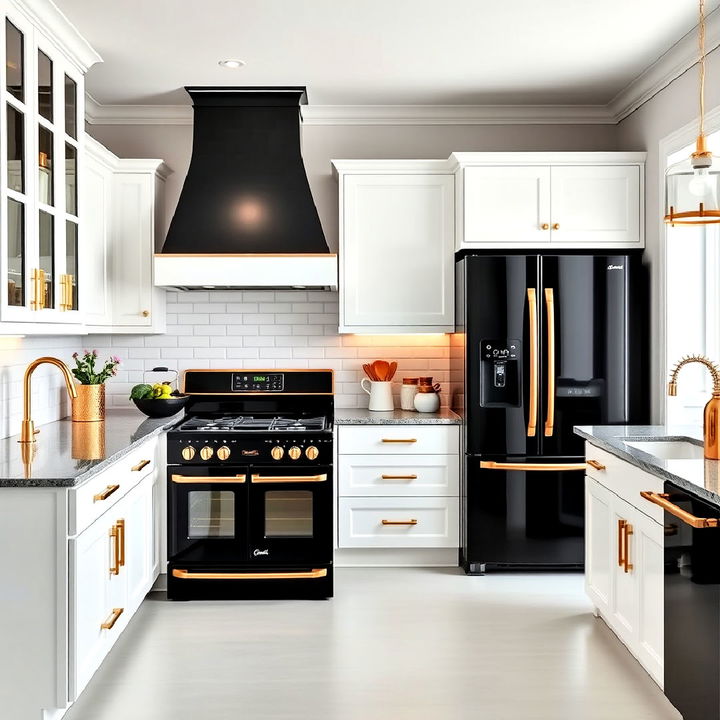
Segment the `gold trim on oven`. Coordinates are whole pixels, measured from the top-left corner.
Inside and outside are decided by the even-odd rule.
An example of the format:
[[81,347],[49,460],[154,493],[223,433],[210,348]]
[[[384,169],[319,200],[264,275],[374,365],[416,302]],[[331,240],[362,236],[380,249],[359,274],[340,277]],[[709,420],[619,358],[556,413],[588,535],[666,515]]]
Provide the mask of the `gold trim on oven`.
[[326,568],[320,569],[313,569],[309,571],[293,572],[254,572],[240,573],[228,572],[224,573],[212,572],[194,572],[183,569],[172,569],[172,576],[176,578],[183,579],[218,580],[264,580],[287,579],[313,579],[326,577],[328,572]]

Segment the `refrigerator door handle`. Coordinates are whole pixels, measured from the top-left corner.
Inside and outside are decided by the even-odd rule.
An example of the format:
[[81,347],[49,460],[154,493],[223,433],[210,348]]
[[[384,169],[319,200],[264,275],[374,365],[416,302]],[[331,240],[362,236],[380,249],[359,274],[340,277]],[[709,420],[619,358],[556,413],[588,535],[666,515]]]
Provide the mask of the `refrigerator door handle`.
[[555,385],[556,379],[555,375],[556,371],[555,366],[555,342],[556,338],[555,319],[554,289],[550,288],[545,288],[545,298],[547,314],[547,350],[548,354],[547,361],[547,412],[544,431],[545,437],[551,437],[554,432],[555,406]]
[[539,342],[538,331],[537,296],[535,288],[527,288],[529,315],[530,351],[529,363],[530,361],[530,382],[527,437],[535,437],[536,432],[538,409],[539,360],[538,347]]
[[485,461],[480,461],[480,468],[488,470],[519,471],[581,471],[586,469],[586,463],[524,463]]

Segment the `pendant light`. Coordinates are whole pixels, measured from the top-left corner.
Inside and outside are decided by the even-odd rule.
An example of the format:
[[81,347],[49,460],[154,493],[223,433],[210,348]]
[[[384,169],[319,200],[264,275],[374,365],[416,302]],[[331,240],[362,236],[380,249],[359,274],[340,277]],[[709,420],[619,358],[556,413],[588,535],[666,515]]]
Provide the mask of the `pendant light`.
[[699,131],[696,142],[696,148],[689,158],[672,165],[667,169],[665,179],[665,222],[672,225],[702,225],[720,223],[720,159],[707,149],[704,131],[704,114],[705,110],[704,97],[706,63],[705,40],[705,0],[700,0],[699,5]]

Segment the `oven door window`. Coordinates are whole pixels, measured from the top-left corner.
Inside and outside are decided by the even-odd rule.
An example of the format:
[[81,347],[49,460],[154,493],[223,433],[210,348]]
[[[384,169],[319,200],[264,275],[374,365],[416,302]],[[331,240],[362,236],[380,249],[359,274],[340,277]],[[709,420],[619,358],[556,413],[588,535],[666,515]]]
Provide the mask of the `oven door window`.
[[276,491],[266,491],[264,501],[264,534],[266,538],[311,538],[313,534],[313,509],[314,497],[312,492],[297,490],[278,490]]
[[187,525],[188,539],[219,538],[235,538],[235,495],[234,491],[212,490],[193,490],[188,493],[188,514]]

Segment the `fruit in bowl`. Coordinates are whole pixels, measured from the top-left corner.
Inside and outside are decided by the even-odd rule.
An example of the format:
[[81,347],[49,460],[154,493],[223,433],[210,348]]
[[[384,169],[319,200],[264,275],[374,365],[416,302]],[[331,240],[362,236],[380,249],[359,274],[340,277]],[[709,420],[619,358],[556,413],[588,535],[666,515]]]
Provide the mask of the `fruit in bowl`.
[[145,383],[133,386],[129,397],[142,412],[150,417],[159,418],[171,416],[180,411],[187,402],[188,397],[173,389],[169,383],[156,383],[152,385]]
[[177,391],[173,391],[172,386],[168,383],[158,383],[151,385],[143,383],[134,386],[131,390],[130,399],[134,400],[155,399],[168,399],[172,397],[179,397],[182,395]]

